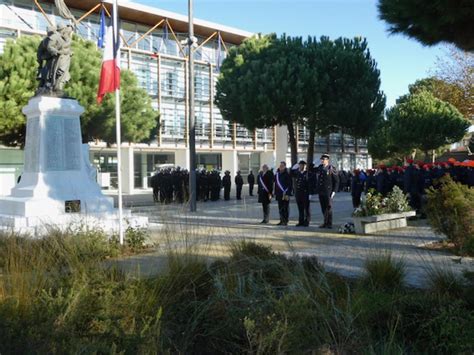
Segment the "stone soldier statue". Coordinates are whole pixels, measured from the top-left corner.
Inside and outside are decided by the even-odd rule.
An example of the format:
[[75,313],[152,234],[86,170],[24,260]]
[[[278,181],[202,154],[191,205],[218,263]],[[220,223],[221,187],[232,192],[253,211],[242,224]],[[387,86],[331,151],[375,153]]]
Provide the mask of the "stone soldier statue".
[[[71,47],[73,27],[69,25],[60,24],[57,29],[53,26],[47,27],[47,37],[42,40],[37,51],[37,60],[39,65],[38,74],[39,85],[36,94],[39,95],[45,94],[47,95],[62,96],[65,84],[70,80],[69,70],[72,51]],[[65,19],[75,23],[75,18],[65,4],[64,0],[55,0],[55,4],[60,15]]]

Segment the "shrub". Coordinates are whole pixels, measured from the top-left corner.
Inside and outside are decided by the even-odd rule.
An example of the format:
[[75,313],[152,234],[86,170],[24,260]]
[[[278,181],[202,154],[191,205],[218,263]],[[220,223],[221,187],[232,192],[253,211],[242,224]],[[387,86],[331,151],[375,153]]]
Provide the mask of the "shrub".
[[389,291],[394,291],[398,290],[404,286],[406,271],[405,263],[401,260],[395,260],[390,253],[369,258],[366,260],[364,265],[366,274],[363,281],[366,285],[375,289]]
[[436,232],[444,234],[451,241],[455,244],[460,254],[474,255],[474,189],[464,185],[454,182],[449,175],[440,178],[438,187],[427,190],[427,198],[426,213],[430,224]]

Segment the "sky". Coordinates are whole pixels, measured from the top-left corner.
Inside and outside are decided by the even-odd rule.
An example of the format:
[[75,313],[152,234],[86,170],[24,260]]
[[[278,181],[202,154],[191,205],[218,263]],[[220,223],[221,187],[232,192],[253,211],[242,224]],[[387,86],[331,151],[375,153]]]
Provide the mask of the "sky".
[[[387,97],[387,106],[392,106],[397,98],[406,93],[410,84],[421,78],[429,76],[435,69],[437,57],[441,57],[445,55],[443,46],[425,47],[416,41],[402,35],[390,35],[387,31],[387,24],[378,19],[377,0],[194,0],[194,10],[196,18],[222,24],[255,33],[273,33],[307,37],[309,35],[318,37],[324,35],[332,38],[361,36],[367,39],[371,54],[378,64],[381,75],[381,87]],[[187,0],[133,0],[135,2],[187,15]]]

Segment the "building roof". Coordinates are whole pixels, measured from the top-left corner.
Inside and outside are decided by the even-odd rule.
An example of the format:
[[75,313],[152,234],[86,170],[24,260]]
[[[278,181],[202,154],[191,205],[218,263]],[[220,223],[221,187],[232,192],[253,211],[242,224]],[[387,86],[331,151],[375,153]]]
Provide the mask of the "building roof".
[[[121,19],[145,25],[152,27],[161,20],[167,18],[174,31],[184,33],[188,32],[188,19],[187,15],[183,15],[169,11],[156,8],[127,1],[121,1],[119,4],[119,15]],[[194,19],[194,30],[195,34],[203,37],[207,37],[211,35],[216,31],[220,31],[222,37],[225,42],[239,45],[245,39],[252,36],[253,33],[199,19]],[[65,0],[65,3],[72,8],[88,11],[101,2],[98,0]],[[114,0],[104,0],[103,2],[110,8]],[[53,2],[53,0],[48,1]]]

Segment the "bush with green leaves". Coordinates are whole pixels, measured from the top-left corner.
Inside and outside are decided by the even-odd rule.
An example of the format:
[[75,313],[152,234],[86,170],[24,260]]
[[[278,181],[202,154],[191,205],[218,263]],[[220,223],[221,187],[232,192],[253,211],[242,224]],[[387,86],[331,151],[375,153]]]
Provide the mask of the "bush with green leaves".
[[448,240],[454,243],[460,254],[474,255],[474,188],[454,182],[450,176],[447,175],[440,179],[437,186],[430,188],[427,192],[427,202],[425,210],[430,224],[436,232],[444,234]]
[[354,211],[353,216],[356,217],[378,215],[386,213],[397,213],[410,211],[411,209],[409,205],[407,197],[398,186],[394,186],[391,192],[385,197],[378,193],[373,189],[370,190],[361,201],[361,205]]

